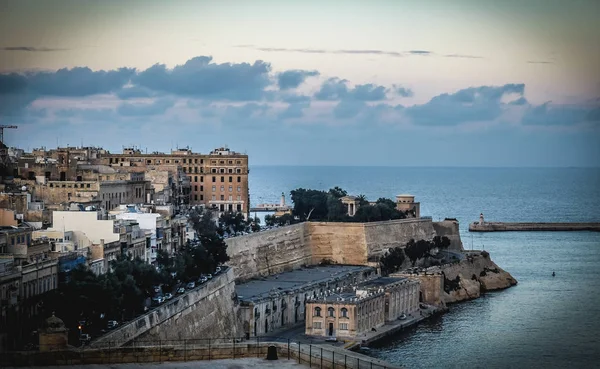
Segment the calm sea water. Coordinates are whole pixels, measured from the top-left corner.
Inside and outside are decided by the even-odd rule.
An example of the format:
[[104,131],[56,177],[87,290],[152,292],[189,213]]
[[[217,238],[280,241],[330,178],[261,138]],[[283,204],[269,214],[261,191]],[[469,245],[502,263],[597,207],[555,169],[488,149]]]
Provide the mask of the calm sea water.
[[464,248],[484,248],[490,252],[493,260],[517,279],[519,284],[511,289],[487,294],[481,299],[452,305],[448,314],[404,332],[370,350],[369,354],[409,368],[515,368],[548,367],[565,368],[600,367],[600,233],[584,232],[521,232],[469,234],[468,223],[477,219],[481,211],[489,221],[593,221],[600,222],[600,169],[561,168],[411,168],[362,167],[252,167],[250,175],[251,200],[254,205],[265,202],[278,202],[282,191],[289,202],[289,190],[300,187],[326,190],[337,185],[347,190],[351,194],[365,194],[368,198],[391,197],[403,193],[413,194],[421,204],[421,213],[435,218],[454,217],[460,221]]

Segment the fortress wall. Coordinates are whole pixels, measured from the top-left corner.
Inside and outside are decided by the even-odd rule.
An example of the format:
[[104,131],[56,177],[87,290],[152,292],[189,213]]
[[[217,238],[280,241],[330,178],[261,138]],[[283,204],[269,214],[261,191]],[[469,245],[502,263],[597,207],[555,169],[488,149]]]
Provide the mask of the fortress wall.
[[453,243],[452,249],[462,249],[458,227],[458,223],[450,221],[435,223],[428,219],[409,219],[380,222],[364,223],[307,222],[238,237],[227,239],[228,253],[231,259],[229,263],[234,269],[236,277],[240,282],[256,277],[274,274],[295,269],[305,264],[318,264],[326,260],[339,264],[367,265],[370,258],[376,258],[392,247],[404,246],[410,239],[425,239],[430,240],[437,234],[448,236]]
[[432,222],[433,228],[437,236],[443,237],[445,236],[449,238],[451,242],[449,249],[451,251],[462,251],[464,250],[462,241],[461,240],[458,221],[448,220],[437,222]]
[[430,219],[409,219],[405,220],[397,220],[380,222],[366,223],[364,224],[367,253],[371,257],[381,256],[390,248],[404,246],[410,239],[421,240],[419,239],[431,240],[436,234]]
[[238,319],[238,309],[235,299],[235,292],[234,273],[232,267],[201,286],[179,297],[175,297],[171,300],[130,322],[102,336],[91,343],[91,347],[104,347],[110,343],[113,347],[117,345],[122,345],[134,339],[158,340],[199,338],[210,337],[225,337],[238,336],[242,334],[241,326]]
[[335,263],[341,264],[366,265],[368,257],[365,236],[365,227],[363,223],[347,223],[325,222],[308,222],[308,240],[312,257],[312,263],[317,264],[325,260],[330,260]]
[[253,277],[269,275],[298,268],[305,264],[311,264],[312,259],[311,252],[307,239],[307,222],[265,231],[253,234],[226,239],[227,252],[231,259],[229,263],[234,269],[236,278],[240,280],[246,280]]

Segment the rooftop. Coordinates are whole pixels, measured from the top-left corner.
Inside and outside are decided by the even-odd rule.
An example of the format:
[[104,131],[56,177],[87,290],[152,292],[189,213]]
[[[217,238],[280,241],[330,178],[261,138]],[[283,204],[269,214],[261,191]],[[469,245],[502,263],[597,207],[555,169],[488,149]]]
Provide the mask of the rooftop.
[[236,285],[236,292],[241,300],[249,301],[258,300],[267,297],[270,293],[275,292],[283,293],[297,289],[307,285],[330,280],[341,277],[353,272],[368,271],[374,270],[373,268],[364,266],[334,265],[326,266],[315,266],[282,273],[263,278],[259,280],[253,280],[243,284]]
[[390,284],[391,284],[404,280],[408,279],[407,278],[399,277],[382,277],[375,279],[371,280],[361,283],[357,286],[357,289],[372,288],[384,287]]

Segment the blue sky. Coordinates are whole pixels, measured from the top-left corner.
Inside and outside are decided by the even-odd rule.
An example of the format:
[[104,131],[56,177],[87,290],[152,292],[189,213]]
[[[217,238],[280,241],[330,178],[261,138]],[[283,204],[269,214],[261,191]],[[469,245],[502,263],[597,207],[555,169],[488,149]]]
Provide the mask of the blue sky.
[[455,1],[180,1],[58,1],[0,0],[0,124],[19,124],[18,130],[5,130],[6,144],[28,148],[61,145],[98,145],[117,152],[124,146],[136,145],[150,151],[167,151],[180,145],[203,153],[222,145],[250,154],[251,164],[302,165],[495,166],[597,166],[600,155],[600,49],[599,2],[591,0]]

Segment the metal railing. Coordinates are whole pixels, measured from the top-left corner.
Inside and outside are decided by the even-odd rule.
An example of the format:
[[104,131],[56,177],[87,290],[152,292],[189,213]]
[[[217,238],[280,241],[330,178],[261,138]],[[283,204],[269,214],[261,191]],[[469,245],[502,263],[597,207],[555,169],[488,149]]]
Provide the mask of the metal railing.
[[250,339],[234,338],[218,338],[171,340],[134,340],[123,346],[121,342],[107,341],[100,347],[83,346],[69,349],[62,347],[47,345],[35,350],[3,352],[0,356],[0,367],[11,366],[15,367],[30,366],[105,364],[183,361],[194,361],[248,358],[266,358],[269,347],[275,346],[280,360],[292,360],[315,368],[378,369],[390,369],[395,367],[380,360],[339,348],[328,346],[303,343],[280,337],[265,336]]

